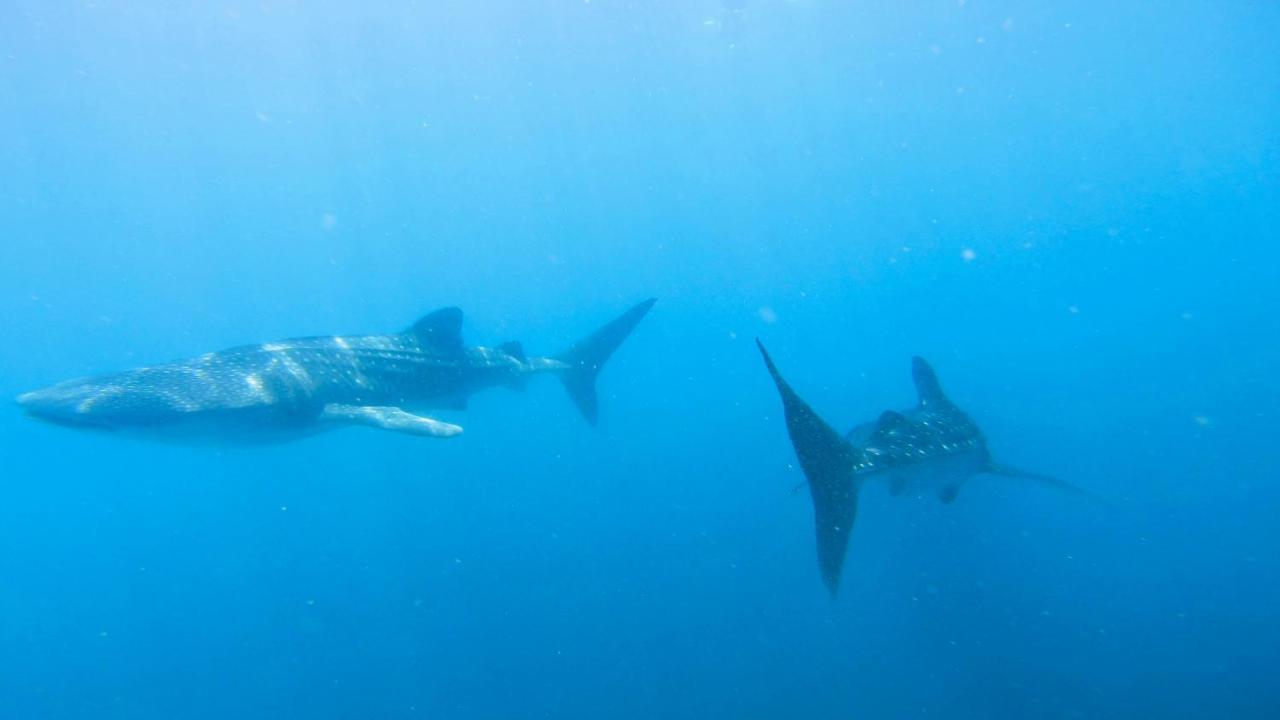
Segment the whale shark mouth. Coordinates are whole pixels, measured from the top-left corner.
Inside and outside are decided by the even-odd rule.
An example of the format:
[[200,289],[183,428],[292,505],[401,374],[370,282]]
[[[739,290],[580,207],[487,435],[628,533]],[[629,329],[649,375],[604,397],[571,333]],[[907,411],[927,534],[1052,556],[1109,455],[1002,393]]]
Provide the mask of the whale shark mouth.
[[96,429],[109,430],[114,428],[100,418],[81,412],[79,399],[61,394],[53,395],[47,390],[38,390],[20,395],[16,398],[16,402],[28,417],[55,425],[80,429]]
[[[58,426],[79,429],[86,429],[108,431],[115,431],[115,427],[92,416],[78,413],[59,411],[41,407],[24,405],[24,412],[30,418]],[[18,404],[23,404],[20,399]]]

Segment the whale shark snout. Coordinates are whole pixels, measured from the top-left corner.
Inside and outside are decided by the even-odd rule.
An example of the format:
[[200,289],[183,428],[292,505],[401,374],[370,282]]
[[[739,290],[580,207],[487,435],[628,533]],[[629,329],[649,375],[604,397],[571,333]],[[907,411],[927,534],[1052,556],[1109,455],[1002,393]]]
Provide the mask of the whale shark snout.
[[58,386],[27,392],[17,396],[16,403],[28,414],[39,417],[47,415],[65,415],[78,414],[81,398],[75,397]]
[[58,425],[82,428],[107,428],[108,424],[90,411],[90,403],[95,394],[94,388],[84,381],[71,381],[66,383],[18,395],[15,401],[29,417]]

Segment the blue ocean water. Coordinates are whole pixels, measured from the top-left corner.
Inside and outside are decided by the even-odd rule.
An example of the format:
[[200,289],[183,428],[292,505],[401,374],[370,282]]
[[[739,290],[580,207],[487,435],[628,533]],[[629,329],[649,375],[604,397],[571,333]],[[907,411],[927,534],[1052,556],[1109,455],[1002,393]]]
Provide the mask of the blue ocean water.
[[[1280,185],[1280,9],[1273,3],[831,2],[823,0],[455,2],[8,2],[0,10],[0,396],[63,380],[289,336],[394,332],[436,306],[462,306],[469,343],[521,340],[530,352],[554,353],[643,297],[660,301],[601,375],[601,427],[588,428],[553,380],[474,396],[469,409],[438,411],[467,432],[444,442],[356,428],[264,448],[168,445],[69,430],[0,412],[0,719],[87,718],[1276,717],[1280,712],[1280,573],[1276,471]],[[1065,478],[1110,500],[1110,509],[1012,479],[975,479],[952,505],[865,490],[839,596],[827,597],[814,560],[812,514],[772,387],[751,340],[761,336],[797,389],[840,429],[912,403],[909,357],[929,357],[950,394],[979,421],[998,459]]]

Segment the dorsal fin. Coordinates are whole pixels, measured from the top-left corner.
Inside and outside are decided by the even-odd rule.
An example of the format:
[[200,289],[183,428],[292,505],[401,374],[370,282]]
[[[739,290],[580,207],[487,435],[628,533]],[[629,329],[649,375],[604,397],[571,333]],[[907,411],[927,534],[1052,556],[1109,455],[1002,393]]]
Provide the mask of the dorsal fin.
[[942,390],[936,374],[930,366],[923,358],[917,356],[912,358],[912,370],[913,380],[918,392],[920,407],[927,407],[951,404]]
[[461,335],[462,311],[456,307],[447,307],[432,312],[418,320],[407,332],[417,338],[419,342],[441,352],[460,353],[464,348]]
[[[869,451],[876,453],[886,453],[888,449],[902,444],[905,436],[910,434],[912,429],[911,421],[900,413],[890,410],[886,410],[879,416],[866,440],[866,446]],[[883,456],[883,462],[891,464],[895,462],[895,456],[892,452]],[[906,438],[905,442],[910,442],[910,438]]]
[[873,437],[877,437],[893,433],[896,430],[910,424],[910,421],[900,413],[890,410],[886,410],[880,416],[876,423],[875,429],[873,433]]
[[850,430],[843,438],[850,444],[855,447],[861,447],[867,445],[870,441],[876,430],[876,422],[860,423]]
[[527,363],[527,358],[522,345],[519,341],[508,341],[499,345],[498,349],[507,355],[518,360],[522,363]]

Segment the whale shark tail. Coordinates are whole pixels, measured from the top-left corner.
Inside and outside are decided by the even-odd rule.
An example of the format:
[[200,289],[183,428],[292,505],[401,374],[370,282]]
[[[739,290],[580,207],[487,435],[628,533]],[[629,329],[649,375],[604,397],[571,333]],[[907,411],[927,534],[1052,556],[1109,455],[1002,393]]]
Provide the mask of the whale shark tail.
[[781,396],[787,429],[798,460],[809,487],[814,506],[818,559],[824,583],[832,596],[836,595],[858,502],[858,486],[853,473],[858,452],[816,413],[790,386],[779,372],[762,343],[757,339],[757,344],[769,372]]
[[559,376],[567,392],[586,420],[594,427],[598,418],[598,399],[595,385],[597,376],[605,363],[652,307],[657,299],[651,298],[634,306],[613,320],[579,341],[568,350],[555,358],[568,366],[561,370]]

